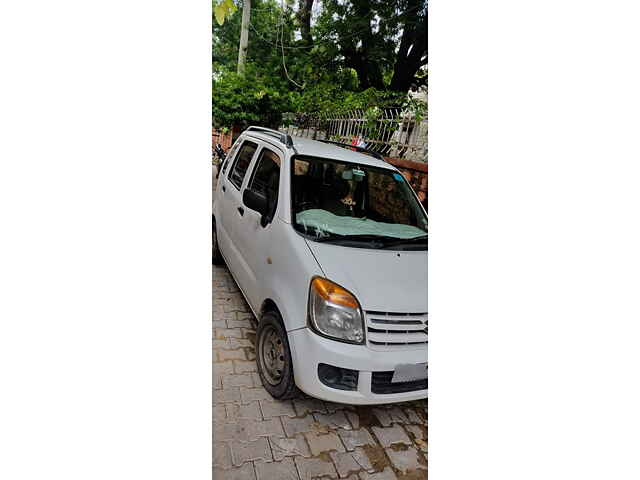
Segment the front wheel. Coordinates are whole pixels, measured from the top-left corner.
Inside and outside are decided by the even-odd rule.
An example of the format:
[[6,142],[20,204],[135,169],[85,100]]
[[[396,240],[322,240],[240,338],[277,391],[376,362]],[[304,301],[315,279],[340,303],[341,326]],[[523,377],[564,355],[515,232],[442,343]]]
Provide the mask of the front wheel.
[[299,393],[295,384],[293,368],[287,334],[278,314],[273,312],[267,312],[262,317],[258,327],[256,340],[257,350],[256,356],[258,372],[264,387],[273,397],[279,400],[293,399]]

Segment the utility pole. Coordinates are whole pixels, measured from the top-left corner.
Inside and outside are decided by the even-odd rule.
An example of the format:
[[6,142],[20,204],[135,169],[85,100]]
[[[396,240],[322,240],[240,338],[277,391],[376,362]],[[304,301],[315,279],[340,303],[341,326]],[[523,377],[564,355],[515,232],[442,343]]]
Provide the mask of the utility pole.
[[244,75],[245,69],[247,49],[248,49],[248,30],[250,18],[251,0],[244,0],[243,5],[243,10],[241,28],[240,44],[239,48],[238,59],[237,73],[240,75]]

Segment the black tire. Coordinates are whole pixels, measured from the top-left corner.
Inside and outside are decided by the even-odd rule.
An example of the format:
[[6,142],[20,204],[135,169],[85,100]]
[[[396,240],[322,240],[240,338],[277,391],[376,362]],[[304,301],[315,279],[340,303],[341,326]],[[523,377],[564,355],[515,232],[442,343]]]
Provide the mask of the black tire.
[[[294,398],[299,395],[299,391],[295,384],[293,368],[288,338],[279,314],[275,312],[265,312],[262,317],[258,326],[256,341],[256,360],[258,372],[264,387],[274,399],[283,400]],[[277,347],[282,347],[282,351],[274,352],[280,355],[277,361],[271,357],[274,353],[269,347],[272,339],[278,342]],[[281,371],[280,376],[275,372]]]
[[217,265],[224,265],[224,260],[220,251],[217,239],[216,224],[215,217],[212,217],[212,264]]

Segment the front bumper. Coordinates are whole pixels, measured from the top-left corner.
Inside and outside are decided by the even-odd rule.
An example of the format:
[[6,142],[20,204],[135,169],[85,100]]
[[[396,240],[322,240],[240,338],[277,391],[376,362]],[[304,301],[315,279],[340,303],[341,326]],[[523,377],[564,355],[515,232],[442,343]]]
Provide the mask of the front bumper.
[[[413,350],[381,352],[371,350],[367,346],[346,344],[321,337],[307,328],[288,332],[293,361],[295,381],[299,389],[310,396],[328,401],[358,405],[393,403],[423,399],[427,398],[427,389],[417,390],[401,393],[377,394],[371,392],[372,372],[392,372],[398,364],[413,364],[427,362],[427,347]],[[318,366],[321,362],[342,368],[359,371],[357,391],[338,390],[324,385],[318,378]]]

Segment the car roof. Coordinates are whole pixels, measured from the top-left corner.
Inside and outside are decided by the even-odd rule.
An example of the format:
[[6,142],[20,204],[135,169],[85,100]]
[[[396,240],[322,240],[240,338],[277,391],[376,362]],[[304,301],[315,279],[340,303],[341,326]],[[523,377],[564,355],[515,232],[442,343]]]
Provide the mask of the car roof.
[[[293,146],[299,155],[303,155],[331,159],[349,163],[372,166],[392,170],[397,170],[391,164],[366,154],[360,153],[349,149],[315,140],[296,136],[292,136]],[[281,147],[286,152],[287,147],[274,138],[272,134],[250,131],[252,132],[245,132],[242,136],[253,137]]]

